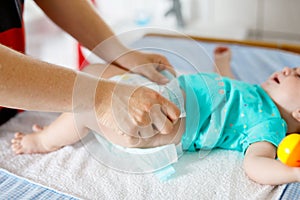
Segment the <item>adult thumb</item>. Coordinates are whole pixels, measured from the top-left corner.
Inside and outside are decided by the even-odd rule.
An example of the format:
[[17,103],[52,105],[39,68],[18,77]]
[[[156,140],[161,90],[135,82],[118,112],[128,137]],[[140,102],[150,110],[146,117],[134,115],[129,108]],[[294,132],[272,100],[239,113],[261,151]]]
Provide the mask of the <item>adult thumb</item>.
[[158,71],[152,67],[149,67],[148,70],[143,73],[144,77],[145,76],[152,81],[157,83],[160,84],[165,84],[169,82],[170,80],[166,77],[164,76]]

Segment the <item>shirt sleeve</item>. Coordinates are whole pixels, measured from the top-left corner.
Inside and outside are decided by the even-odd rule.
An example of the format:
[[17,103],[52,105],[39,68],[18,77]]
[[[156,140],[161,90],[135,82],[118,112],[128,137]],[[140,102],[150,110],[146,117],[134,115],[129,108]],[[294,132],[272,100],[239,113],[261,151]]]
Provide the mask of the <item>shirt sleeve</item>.
[[270,143],[277,147],[286,134],[287,128],[286,122],[283,119],[279,118],[274,118],[276,119],[271,119],[261,122],[249,129],[247,135],[248,135],[244,141],[243,142],[243,152],[245,153],[247,149],[252,143],[265,141]]

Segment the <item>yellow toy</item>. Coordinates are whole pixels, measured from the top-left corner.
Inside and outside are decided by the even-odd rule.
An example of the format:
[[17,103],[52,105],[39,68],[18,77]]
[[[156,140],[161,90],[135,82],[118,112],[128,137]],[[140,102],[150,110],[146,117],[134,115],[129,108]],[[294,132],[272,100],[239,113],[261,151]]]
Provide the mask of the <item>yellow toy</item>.
[[290,134],[283,139],[279,145],[277,151],[277,155],[280,161],[285,164],[292,167],[300,167],[300,135],[298,134]]

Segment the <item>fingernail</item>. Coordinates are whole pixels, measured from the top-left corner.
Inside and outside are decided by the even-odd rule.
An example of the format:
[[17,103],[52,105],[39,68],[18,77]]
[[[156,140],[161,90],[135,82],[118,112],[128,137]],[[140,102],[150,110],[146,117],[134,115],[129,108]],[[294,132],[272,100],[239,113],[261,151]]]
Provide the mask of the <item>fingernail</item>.
[[162,78],[161,81],[163,83],[168,83],[169,81],[170,80],[166,78]]

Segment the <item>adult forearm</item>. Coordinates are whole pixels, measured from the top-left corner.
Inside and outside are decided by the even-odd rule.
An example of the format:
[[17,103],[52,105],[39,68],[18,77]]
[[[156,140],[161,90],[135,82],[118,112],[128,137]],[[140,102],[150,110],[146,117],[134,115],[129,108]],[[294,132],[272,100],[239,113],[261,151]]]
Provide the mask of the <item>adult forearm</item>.
[[2,106],[32,110],[49,111],[72,111],[72,95],[74,82],[77,75],[76,71],[54,65],[31,58],[8,48],[0,44],[0,105]]
[[[110,38],[115,35],[108,26],[102,19],[94,8],[88,0],[63,0],[65,1],[57,0],[46,1],[44,0],[34,0],[52,20],[63,29],[71,35],[76,39],[84,46],[91,50],[99,56],[109,62],[114,60],[123,53],[127,51],[127,48],[116,38]],[[109,38],[109,42],[102,43]],[[101,42],[102,44],[98,46]],[[100,48],[96,48],[97,46]]]

